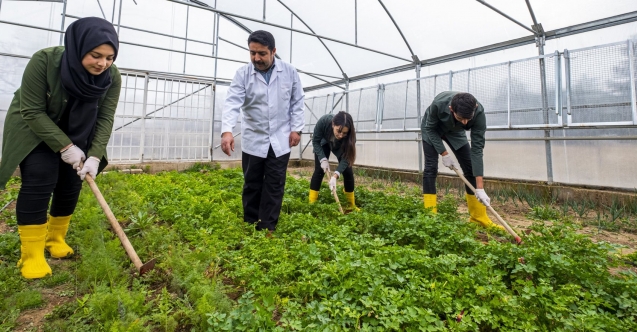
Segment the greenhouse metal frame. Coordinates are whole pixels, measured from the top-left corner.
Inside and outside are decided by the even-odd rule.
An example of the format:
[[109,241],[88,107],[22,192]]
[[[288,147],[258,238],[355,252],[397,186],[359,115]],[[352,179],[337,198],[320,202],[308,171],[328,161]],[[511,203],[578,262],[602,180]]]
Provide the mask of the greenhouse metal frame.
[[[302,143],[293,153],[300,159],[311,159],[310,135],[317,120],[324,114],[340,111],[350,112],[354,118],[360,142],[408,144],[418,163],[399,168],[422,171],[422,149],[420,143],[420,120],[426,108],[437,93],[447,90],[462,90],[474,94],[486,108],[488,123],[488,141],[530,141],[544,142],[545,176],[542,180],[554,183],[552,141],[633,141],[637,139],[637,73],[637,44],[631,40],[577,49],[566,49],[545,54],[544,48],[546,40],[582,33],[637,21],[637,11],[545,32],[537,21],[529,0],[525,1],[534,24],[528,27],[483,0],[476,1],[530,32],[529,36],[434,58],[421,59],[414,52],[398,24],[382,0],[378,1],[400,35],[410,53],[410,58],[359,45],[356,31],[354,43],[318,34],[282,0],[276,0],[290,12],[290,27],[266,21],[267,1],[263,0],[263,19],[223,11],[200,1],[166,0],[186,7],[186,37],[158,32],[123,24],[121,18],[124,0],[114,0],[110,20],[119,30],[124,29],[184,40],[184,49],[180,50],[121,40],[121,44],[183,54],[183,73],[158,72],[121,68],[123,85],[108,152],[111,161],[125,163],[165,161],[171,162],[229,160],[219,152],[221,107],[230,78],[217,77],[217,60],[244,63],[248,61],[218,56],[219,40],[247,51],[242,41],[233,41],[219,37],[219,21],[224,18],[249,34],[252,30],[238,20],[244,20],[290,31],[290,49],[293,45],[293,33],[317,38],[340,70],[342,77],[298,69],[299,73],[323,82],[306,88],[306,126]],[[404,61],[404,65],[349,77],[324,40]],[[538,56],[421,77],[421,68],[529,44],[536,44]],[[213,12],[215,20],[212,42],[188,37],[188,19],[191,9]],[[188,55],[215,59],[214,76],[197,76],[185,74]],[[61,45],[67,18],[76,19],[81,17],[67,13],[67,0],[54,0],[62,5],[60,30],[28,24],[0,20],[0,25],[12,25],[58,33]],[[587,84],[585,74],[591,70],[619,84],[613,94],[595,90],[594,81]],[[415,78],[349,89],[351,84],[411,70]],[[556,136],[556,130],[575,129],[619,129],[621,134],[609,136],[590,135]],[[213,48],[210,55],[188,51],[188,42],[204,44]],[[528,131],[538,135],[521,137],[494,135],[490,133]],[[0,57],[30,59],[26,54],[0,53]],[[301,22],[310,32],[293,27],[294,18]],[[107,19],[100,1],[96,0],[103,17]],[[358,4],[355,0],[354,21],[358,14]],[[384,166],[371,162],[362,162],[369,166]],[[2,119],[7,110],[0,110]],[[519,179],[535,179],[513,176]]]

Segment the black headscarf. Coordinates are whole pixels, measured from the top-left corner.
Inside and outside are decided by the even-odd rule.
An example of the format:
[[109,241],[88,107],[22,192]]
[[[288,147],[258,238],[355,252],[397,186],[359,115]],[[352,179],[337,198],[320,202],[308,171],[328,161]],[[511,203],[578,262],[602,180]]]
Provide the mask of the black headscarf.
[[65,48],[61,62],[61,81],[66,92],[70,95],[64,117],[68,117],[68,126],[65,131],[72,142],[86,152],[89,147],[93,137],[97,116],[99,98],[105,94],[111,86],[112,80],[109,68],[97,76],[89,73],[82,65],[82,60],[86,54],[102,44],[110,44],[114,50],[114,61],[117,56],[119,44],[118,36],[112,24],[103,19],[95,17],[87,17],[75,21],[67,28],[64,41]]

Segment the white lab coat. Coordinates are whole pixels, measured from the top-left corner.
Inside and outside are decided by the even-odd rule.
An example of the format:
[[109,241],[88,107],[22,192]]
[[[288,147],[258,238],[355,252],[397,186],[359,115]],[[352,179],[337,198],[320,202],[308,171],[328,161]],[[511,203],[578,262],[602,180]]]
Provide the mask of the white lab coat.
[[290,152],[289,138],[291,131],[301,131],[304,127],[304,94],[297,71],[293,66],[275,58],[275,65],[268,85],[262,75],[254,69],[254,65],[250,63],[238,69],[227,93],[222,116],[222,133],[231,132],[235,126],[240,112],[242,116],[242,148],[243,152],[262,158],[266,158],[270,144],[277,158]]

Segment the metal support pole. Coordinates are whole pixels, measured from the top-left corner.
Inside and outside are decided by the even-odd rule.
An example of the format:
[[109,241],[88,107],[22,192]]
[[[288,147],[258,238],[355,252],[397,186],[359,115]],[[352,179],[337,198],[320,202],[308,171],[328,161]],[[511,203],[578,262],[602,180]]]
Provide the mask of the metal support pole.
[[187,6],[186,21],[185,39],[184,42],[184,54],[183,73],[185,74],[186,65],[187,61],[187,53],[186,55],[187,49],[188,36],[189,18],[189,10],[190,6]]
[[405,96],[404,114],[403,121],[403,130],[406,130],[406,123],[408,108],[408,98],[409,94],[408,93],[409,89],[409,85],[410,81],[406,81]]
[[571,109],[571,74],[570,53],[566,48],[563,53],[565,61],[564,67],[565,65],[565,80],[566,90],[567,122],[567,126],[571,124],[572,120]]
[[507,125],[510,129],[511,127],[511,94],[512,90],[511,88],[512,84],[511,79],[511,63],[509,60],[507,67],[508,72],[507,85]]
[[467,74],[467,87],[466,92],[469,93],[470,93],[470,83],[471,75],[470,77],[471,71],[471,69],[468,69]]
[[556,108],[557,122],[560,127],[562,124],[562,92],[561,85],[562,87],[561,66],[561,58],[559,52],[555,50],[555,106]]
[[450,70],[449,73],[449,91],[453,91],[453,86],[452,88],[453,82],[453,71]]
[[3,0],[0,0],[0,12],[1,14],[2,1]]
[[117,0],[113,0],[112,15],[111,19],[111,23],[114,24],[115,13]]
[[357,45],[357,0],[354,1],[355,6],[355,10],[354,14],[355,18],[355,27],[354,25],[355,31],[355,45]]
[[630,78],[631,86],[631,106],[632,112],[633,124],[637,125],[637,93],[636,91],[635,62],[634,45],[632,40],[628,40],[629,67]]
[[[549,123],[548,110],[548,97],[547,92],[546,77],[545,58],[541,57],[539,60],[540,72],[541,84],[541,88],[543,116],[544,123],[547,127]],[[547,170],[547,183],[552,185],[553,181],[552,158],[551,144],[550,140],[546,139],[545,142],[546,164]],[[540,56],[544,55],[544,37],[538,37],[539,41],[537,45],[538,47],[538,51]],[[545,138],[550,138],[550,129],[544,129]]]
[[[65,20],[66,16],[67,0],[64,0],[63,3],[62,17],[61,26],[61,31],[65,31]],[[64,45],[64,33],[62,33],[61,32],[60,37],[59,45]]]
[[139,159],[140,163],[144,162],[145,139],[146,133],[146,129],[145,125],[147,114],[148,95],[149,75],[148,73],[145,73],[144,80],[144,88],[143,103],[141,123],[140,151]]
[[[421,109],[422,108],[421,101],[421,82],[420,78],[421,74],[421,65],[419,62],[416,66],[416,76],[417,80],[416,83],[416,87],[417,111],[418,124],[420,124],[422,120]],[[423,173],[423,160],[422,141],[422,137],[418,141],[417,148],[418,146],[418,163],[419,173]],[[420,136],[420,134],[417,135]]]
[[292,32],[293,26],[294,15],[293,13],[289,14],[291,15],[290,32],[290,51],[289,62],[292,63],[292,57],[293,41],[292,43],[293,37],[293,30]]
[[117,33],[119,37],[120,35],[121,17],[122,11],[123,0],[120,0],[119,7],[118,20],[118,22]]
[[[209,147],[209,160],[212,161],[214,160],[213,155],[213,149],[215,132],[214,129],[215,124],[216,102],[217,72],[218,62],[216,57],[215,59],[214,70],[214,74],[212,90],[212,106],[210,130],[211,136],[210,134]],[[216,21],[214,37],[215,38],[214,47],[213,45],[215,55],[218,55],[219,29],[219,22],[220,18],[218,13],[215,13],[215,21]],[[215,9],[217,4],[215,0]]]
[[267,20],[266,19],[266,0],[263,0],[263,21]]
[[346,100],[345,98],[346,108],[345,110],[348,114],[349,112],[349,79],[347,79],[345,85],[345,89],[344,93],[346,94],[345,96]]

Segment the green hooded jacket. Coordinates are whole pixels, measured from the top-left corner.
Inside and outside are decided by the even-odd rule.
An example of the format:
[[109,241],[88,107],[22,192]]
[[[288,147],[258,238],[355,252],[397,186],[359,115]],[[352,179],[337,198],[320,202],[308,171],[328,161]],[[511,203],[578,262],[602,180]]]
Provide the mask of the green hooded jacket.
[[[67,105],[68,95],[63,88],[60,77],[60,67],[64,46],[58,46],[43,49],[35,53],[25,68],[20,88],[15,93],[7,113],[5,120],[2,145],[2,158],[0,162],[0,189],[4,189],[7,182],[22,160],[38,145],[44,141],[52,150],[57,152],[72,142],[67,136],[57,125]],[[99,172],[108,164],[107,159],[106,147],[110,138],[121,87],[121,75],[116,66],[112,64],[111,68],[112,84],[107,92],[99,99],[95,133],[86,157],[93,156],[101,158]]]
[[486,119],[483,106],[479,102],[473,118],[465,125],[455,120],[449,109],[453,96],[460,92],[450,91],[440,93],[436,96],[430,106],[427,108],[421,124],[421,132],[423,141],[433,146],[440,155],[446,150],[442,138],[444,135],[454,149],[458,149],[468,143],[466,133],[467,129],[471,131],[471,157],[473,176],[483,176],[483,151],[485,143]]

